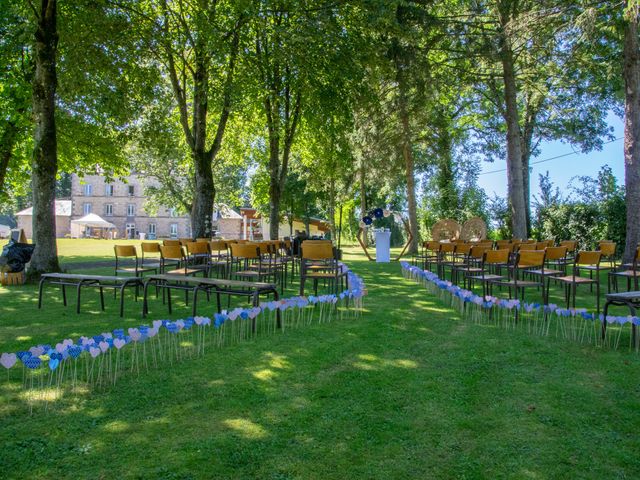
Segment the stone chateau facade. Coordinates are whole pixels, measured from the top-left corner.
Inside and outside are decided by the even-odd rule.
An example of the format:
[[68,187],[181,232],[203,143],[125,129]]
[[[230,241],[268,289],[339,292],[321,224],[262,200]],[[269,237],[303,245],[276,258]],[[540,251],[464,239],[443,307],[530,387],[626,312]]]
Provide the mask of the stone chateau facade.
[[151,215],[145,211],[146,198],[144,194],[145,182],[150,182],[134,173],[126,177],[126,182],[119,180],[107,183],[105,177],[98,175],[86,175],[82,178],[74,174],[72,178],[71,197],[72,207],[71,220],[75,220],[92,213],[115,225],[118,238],[139,238],[139,233],[145,233],[147,238],[186,238],[191,237],[191,227],[189,215],[177,215],[174,209],[159,207],[155,215]]

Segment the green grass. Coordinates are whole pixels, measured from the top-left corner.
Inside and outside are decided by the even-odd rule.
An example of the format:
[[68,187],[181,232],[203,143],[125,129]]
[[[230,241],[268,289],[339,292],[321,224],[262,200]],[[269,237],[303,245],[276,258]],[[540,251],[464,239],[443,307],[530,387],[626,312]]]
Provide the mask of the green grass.
[[[369,290],[364,317],[308,327],[209,352],[203,357],[137,376],[126,375],[112,389],[64,399],[47,413],[37,409],[31,417],[24,407],[9,401],[17,393],[0,381],[0,470],[2,478],[138,478],[161,479],[219,478],[309,479],[504,478],[640,478],[640,448],[639,357],[626,351],[609,351],[464,321],[429,295],[420,286],[401,277],[399,264],[370,264],[352,248],[345,260],[364,278]],[[114,302],[108,302],[106,313],[98,312],[96,298],[81,316],[50,301],[51,308],[37,312],[33,300],[33,286],[0,290],[0,351],[140,323],[137,309],[124,320],[118,319]],[[150,318],[168,318],[158,301]],[[189,310],[181,306],[174,317],[187,316]]]

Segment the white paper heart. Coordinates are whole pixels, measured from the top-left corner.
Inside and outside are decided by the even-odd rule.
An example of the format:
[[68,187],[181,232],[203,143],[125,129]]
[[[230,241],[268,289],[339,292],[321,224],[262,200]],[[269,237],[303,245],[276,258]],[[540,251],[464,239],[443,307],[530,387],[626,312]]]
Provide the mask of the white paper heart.
[[12,353],[2,353],[2,355],[0,355],[0,364],[7,369],[8,369],[12,368],[15,364],[17,360],[17,358],[16,354]]
[[152,338],[157,335],[158,331],[158,329],[154,327],[155,328],[152,328],[148,329],[147,334],[149,338]]
[[107,351],[109,347],[109,345],[108,343],[103,341],[99,343],[99,347],[100,349],[103,353]]
[[175,323],[179,330],[182,330],[184,327],[185,326],[184,321],[180,320],[177,320]]
[[68,347],[73,345],[73,340],[69,339],[64,339],[62,343],[63,345]]
[[195,316],[194,319],[195,324],[199,326],[202,325],[204,318],[204,317]]
[[142,335],[139,330],[134,328],[130,328],[129,330],[129,334],[131,338],[134,342],[136,342],[140,339]]
[[162,320],[154,320],[153,323],[153,328],[157,329],[155,330],[159,329],[162,324]]
[[123,339],[116,338],[113,343],[114,343],[115,348],[119,350],[120,349],[126,344],[126,341]]
[[112,333],[106,332],[101,334],[105,339],[109,339],[113,338],[113,337]]
[[61,353],[68,347],[62,343],[58,343],[57,345],[56,343],[55,350],[59,353]]
[[89,352],[91,356],[91,357],[96,358],[101,352],[100,348],[90,347]]

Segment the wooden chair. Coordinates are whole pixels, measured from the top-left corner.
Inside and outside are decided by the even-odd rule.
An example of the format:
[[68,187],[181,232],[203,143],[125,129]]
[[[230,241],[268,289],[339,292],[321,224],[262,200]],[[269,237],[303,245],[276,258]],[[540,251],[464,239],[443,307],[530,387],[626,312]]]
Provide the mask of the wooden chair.
[[633,279],[634,289],[637,292],[639,288],[638,283],[638,278],[640,275],[640,246],[636,250],[634,258],[630,269],[626,264],[622,266],[620,270],[608,272],[608,291],[611,292],[611,285],[617,294],[618,290],[618,279],[622,278],[626,279],[627,287],[627,291],[631,291],[631,282]]
[[577,241],[573,240],[563,240],[565,241],[560,241],[559,246],[562,246],[567,248],[567,258],[570,262],[574,259],[577,246]]
[[566,247],[545,247],[545,264],[544,268],[538,269],[530,269],[526,272],[530,275],[539,277],[544,285],[546,280],[546,296],[548,300],[549,295],[550,283],[556,277],[566,275]]
[[190,242],[186,244],[187,260],[190,268],[203,270],[206,276],[208,276],[210,265],[210,261],[211,257],[208,242]]
[[482,245],[474,245],[469,249],[465,261],[460,264],[454,266],[452,273],[454,278],[453,282],[457,284],[459,276],[461,274],[464,288],[472,288],[471,282],[468,278],[472,275],[479,275],[482,271],[482,267],[481,267],[484,254],[489,248]]
[[[137,255],[136,247],[132,245],[114,245],[115,261],[115,276],[121,274],[132,275],[137,277],[142,275],[147,272],[151,272],[158,273],[158,266],[152,266],[144,267]],[[133,267],[123,267],[119,265],[122,258],[133,258],[135,263]]]
[[179,240],[171,239],[166,239],[164,240],[163,241],[163,246],[181,246],[181,244]]
[[438,253],[438,258],[436,262],[437,272],[438,277],[444,280],[446,275],[446,267],[452,268],[455,262],[455,256],[457,244],[453,243],[445,242],[447,243],[440,243]]
[[600,266],[600,270],[607,270],[615,268],[615,264],[616,248],[617,244],[611,241],[605,240],[598,243],[597,251],[600,251],[602,254],[602,261],[610,262],[608,266]]
[[482,283],[483,293],[483,298],[486,296],[489,289],[489,282],[493,280],[503,279],[504,277],[501,273],[501,269],[508,265],[510,253],[510,249],[500,249],[498,250],[486,250],[483,255],[482,261],[479,274],[469,275],[467,277],[471,286],[474,281]]
[[267,264],[263,264],[263,258],[261,255],[259,245],[254,243],[246,243],[242,244],[238,243],[229,245],[231,254],[229,271],[230,277],[239,277],[242,279],[249,279],[249,281],[262,281],[270,275],[270,271]]
[[209,245],[210,258],[209,263],[211,269],[221,273],[221,277],[226,277],[229,264],[228,245],[225,241],[217,240],[219,241],[210,241],[208,245]]
[[[182,246],[163,246],[160,247],[161,255],[161,266],[162,270],[165,274],[178,276],[180,275],[184,276],[195,275],[199,273],[203,273],[203,269],[197,269],[189,267],[188,262]],[[166,266],[177,266],[172,270],[166,270]]]
[[[489,286],[497,285],[501,287],[507,287],[509,290],[509,297],[512,298],[512,289],[515,295],[515,299],[524,299],[524,290],[527,288],[542,288],[542,296],[543,304],[546,304],[546,292],[543,281],[545,276],[544,271],[545,251],[531,250],[521,250],[516,255],[514,264],[509,269],[509,277],[489,280]],[[542,281],[526,280],[527,273],[533,270],[542,272],[540,274]]]
[[[600,264],[602,256],[602,252],[598,251],[581,251],[577,253],[574,263],[572,274],[559,277],[554,277],[554,280],[565,284],[565,298],[568,309],[571,305],[571,301],[573,298],[573,308],[575,308],[576,290],[578,285],[596,285],[596,292],[597,312],[600,313]],[[580,272],[588,268],[590,273],[590,278],[581,276]],[[596,278],[591,275],[595,270]]]
[[[160,270],[160,244],[156,242],[141,242],[141,264],[143,267],[154,268]],[[145,260],[145,254],[147,258]]]
[[311,244],[304,241],[301,247],[300,295],[304,297],[304,291],[306,280],[311,278],[313,281],[315,295],[318,295],[318,281],[322,279],[328,282],[333,288],[334,293],[338,293],[339,288],[347,288],[346,282],[347,280],[346,271],[343,271],[337,260],[334,248],[331,243],[321,243]]

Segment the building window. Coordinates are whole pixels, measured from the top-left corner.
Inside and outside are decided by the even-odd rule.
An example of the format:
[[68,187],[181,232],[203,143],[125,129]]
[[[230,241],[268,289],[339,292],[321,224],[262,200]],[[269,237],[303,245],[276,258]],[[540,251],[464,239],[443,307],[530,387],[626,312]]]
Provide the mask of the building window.
[[90,203],[84,203],[83,206],[83,214],[86,215],[90,214],[92,210],[92,204]]
[[128,204],[127,207],[127,216],[131,217],[134,216],[135,216],[135,205],[133,204]]
[[148,224],[148,233],[151,235],[155,235],[156,233],[156,225],[155,223],[152,223]]
[[113,216],[113,205],[111,204],[105,204],[105,215],[108,216]]
[[114,195],[114,185],[110,184],[106,184],[105,187],[105,195],[109,197],[115,196]]
[[133,185],[129,185],[128,188],[128,195],[130,196],[134,196],[135,190],[134,186]]
[[170,236],[173,238],[177,238],[178,234],[178,224],[174,223],[170,224]]
[[90,196],[92,195],[93,185],[91,184],[85,184],[84,187],[84,195],[86,196]]

